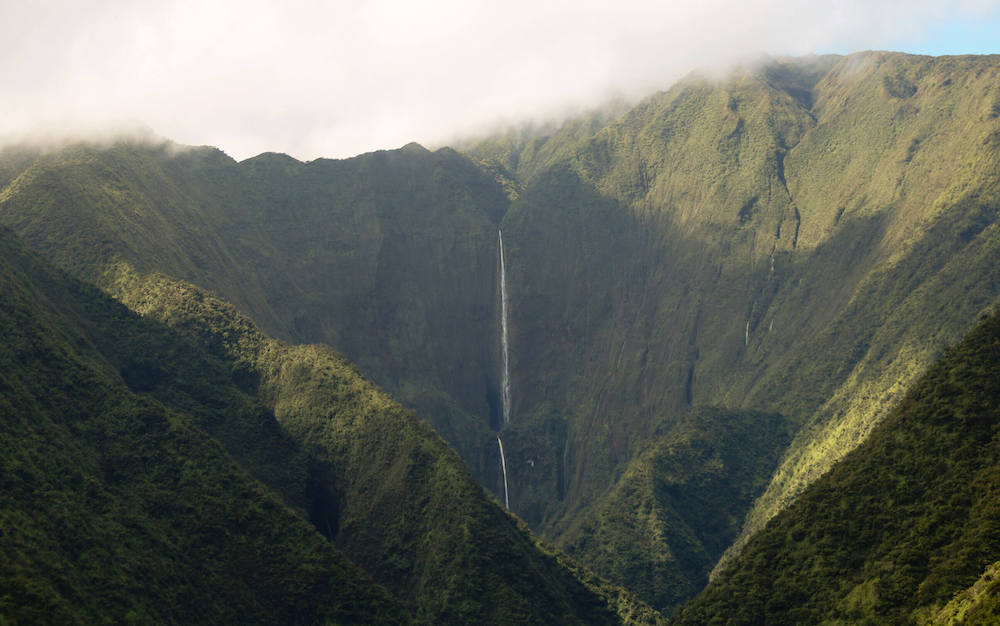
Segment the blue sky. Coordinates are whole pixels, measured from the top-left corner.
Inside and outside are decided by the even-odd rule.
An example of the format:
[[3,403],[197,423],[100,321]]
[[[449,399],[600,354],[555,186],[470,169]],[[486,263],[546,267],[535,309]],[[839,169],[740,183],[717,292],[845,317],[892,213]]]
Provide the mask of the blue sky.
[[901,49],[915,54],[940,55],[973,54],[1000,54],[1000,9],[994,8],[981,16],[972,17],[966,16],[956,16],[936,24],[928,26],[926,36],[914,38],[910,41],[899,42]]
[[878,49],[930,54],[1000,53],[1000,0],[734,0],[214,0],[37,0],[0,2],[0,143],[31,137],[94,136],[141,125],[182,144],[216,145],[239,160],[266,151],[284,152],[301,159],[347,156],[415,141],[431,146],[524,120],[554,120],[614,97],[636,98],[667,87],[693,69],[726,67],[763,53],[786,55]]

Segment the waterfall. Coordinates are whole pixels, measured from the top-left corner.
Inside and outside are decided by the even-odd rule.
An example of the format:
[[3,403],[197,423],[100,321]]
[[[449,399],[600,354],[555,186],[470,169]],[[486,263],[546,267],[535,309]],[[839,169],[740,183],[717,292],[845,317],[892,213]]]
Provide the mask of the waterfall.
[[498,435],[496,436],[499,448],[501,463],[501,467],[503,475],[504,485],[505,508],[509,509],[509,497],[506,466],[502,441]]
[[501,332],[502,365],[503,369],[502,376],[502,398],[503,424],[506,425],[510,423],[511,397],[508,350],[508,317],[506,283],[502,231],[498,230],[500,273]]
[[[505,265],[503,247],[502,230],[498,230],[499,257],[500,273],[500,297],[501,313],[500,317],[502,372],[502,385],[501,397],[503,420],[502,428],[510,423],[511,399],[509,367],[508,317]],[[505,508],[509,510],[509,494],[506,463],[502,440],[498,433],[496,437],[499,449],[503,479]]]

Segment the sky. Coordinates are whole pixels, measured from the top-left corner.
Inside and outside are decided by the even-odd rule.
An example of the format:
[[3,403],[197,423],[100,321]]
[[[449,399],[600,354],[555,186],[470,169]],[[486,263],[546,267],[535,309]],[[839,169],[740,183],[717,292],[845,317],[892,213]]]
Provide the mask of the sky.
[[527,120],[553,120],[614,98],[634,98],[663,89],[694,69],[722,67],[764,54],[846,53],[871,49],[938,55],[1000,53],[1000,0],[836,0],[561,1],[393,0],[238,0],[90,0],[0,0],[0,143],[31,137],[86,136],[142,127],[184,145],[215,145],[239,160],[267,151],[283,152],[302,160],[346,157],[416,141],[430,147]]

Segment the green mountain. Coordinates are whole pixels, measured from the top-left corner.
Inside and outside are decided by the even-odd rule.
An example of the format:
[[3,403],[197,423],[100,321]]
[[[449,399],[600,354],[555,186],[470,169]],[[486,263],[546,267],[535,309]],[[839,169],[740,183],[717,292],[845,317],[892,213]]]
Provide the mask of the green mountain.
[[741,554],[684,612],[678,623],[957,623],[996,623],[1000,601],[994,575],[1000,552],[1000,373],[1000,315],[992,315],[930,369],[863,443],[808,489],[749,542]]
[[[481,459],[488,454],[490,474],[496,474],[495,440],[489,425],[495,418],[498,363],[496,297],[496,225],[507,203],[501,187],[464,158],[446,149],[433,154],[414,144],[398,151],[377,153],[345,161],[318,160],[307,164],[269,153],[238,164],[214,148],[185,149],[165,143],[122,142],[109,147],[80,145],[36,156],[2,193],[3,221],[48,258],[87,281],[106,287],[105,269],[121,259],[140,272],[155,271],[212,290],[242,310],[271,335],[294,343],[329,343],[400,400],[427,417],[482,476]],[[3,160],[24,165],[19,152]]]
[[114,290],[125,307],[95,289],[46,266],[5,231],[0,259],[4,282],[2,391],[4,458],[0,545],[4,566],[0,615],[13,620],[102,621],[309,623],[400,623],[413,617],[429,623],[512,622],[585,623],[656,622],[654,612],[545,547],[482,491],[457,455],[432,430],[364,380],[338,355],[325,346],[290,346],[266,337],[228,304],[199,288],[155,274],[142,276],[121,263],[115,267]]
[[[632,454],[629,438],[647,432],[653,415],[688,405],[715,405],[777,412],[810,428],[799,438],[768,495],[778,503],[836,459],[801,457],[809,445],[824,446],[823,455],[855,444],[942,347],[960,338],[980,312],[997,301],[994,267],[998,144],[996,61],[991,58],[936,59],[872,53],[836,59],[775,63],[719,82],[693,77],[643,102],[584,142],[554,134],[550,141],[574,143],[572,155],[541,166],[529,160],[527,182],[502,222],[509,245],[516,413],[526,420],[545,412],[551,403],[568,424],[568,458],[578,457],[564,486],[571,505],[608,485],[586,474],[609,474]],[[885,84],[907,75],[921,88],[905,99],[892,95]],[[806,477],[792,470],[815,466]]]
[[[0,323],[5,339],[0,354],[0,428],[3,432],[0,478],[0,617],[5,623],[194,622],[264,623],[285,622],[406,622],[409,616],[399,604],[289,506],[304,505],[310,465],[275,425],[265,408],[221,382],[228,373],[173,333],[138,317],[93,288],[50,269],[27,252],[7,230],[0,234],[0,282],[3,294]],[[216,429],[229,444],[248,434],[257,439],[256,467],[290,496],[288,503],[252,476],[204,427]],[[163,371],[183,368],[169,391],[163,388]],[[165,392],[175,399],[168,403],[156,399]]]
[[[958,340],[997,300],[997,228],[1000,116],[996,57],[931,58],[867,52],[849,57],[777,61],[718,80],[692,76],[664,93],[650,97],[584,141],[572,133],[532,139],[519,154],[493,163],[514,164],[524,186],[502,223],[509,250],[515,413],[526,438],[509,438],[512,457],[552,432],[564,433],[542,464],[512,463],[517,508],[551,536],[561,537],[583,506],[596,506],[658,420],[687,406],[715,406],[782,414],[798,431],[766,489],[751,508],[737,546],[866,436],[945,346]],[[492,144],[483,152],[468,146],[467,153],[490,159]]]
[[[693,75],[631,107],[615,105],[553,127],[528,127],[432,152],[415,145],[339,161],[300,162],[272,153],[237,163],[217,150],[135,140],[46,151],[10,147],[0,154],[0,221],[58,266],[174,329],[197,328],[197,341],[230,369],[238,390],[271,409],[295,445],[305,445],[312,461],[338,466],[328,449],[348,450],[362,491],[391,476],[399,498],[408,493],[403,466],[372,469],[362,445],[392,446],[389,428],[366,431],[363,442],[316,430],[325,417],[321,367],[277,365],[260,356],[269,339],[234,345],[229,322],[185,321],[184,306],[146,303],[151,278],[212,291],[201,300],[231,304],[267,334],[290,343],[327,343],[431,426],[456,450],[478,482],[503,495],[505,462],[511,509],[541,535],[660,608],[672,609],[698,591],[716,560],[730,561],[750,536],[870,435],[927,367],[1000,301],[998,218],[1000,186],[1000,64],[997,57],[922,57],[874,52],[855,55],[771,60],[713,78]],[[510,425],[501,418],[499,232],[502,228],[507,292],[512,409]],[[327,534],[413,611],[420,594],[376,573],[381,567],[424,567],[420,559],[384,562],[361,548],[330,529]],[[284,381],[309,417],[303,422],[283,412],[277,381]],[[420,516],[399,525],[398,532],[431,533]],[[356,529],[384,516],[371,501]]]

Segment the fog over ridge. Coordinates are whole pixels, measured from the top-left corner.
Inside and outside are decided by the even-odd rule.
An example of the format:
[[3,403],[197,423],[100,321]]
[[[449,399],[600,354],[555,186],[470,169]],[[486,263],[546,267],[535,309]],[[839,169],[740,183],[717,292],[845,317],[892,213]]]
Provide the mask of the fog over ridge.
[[86,3],[45,1],[0,6],[0,79],[3,85],[0,138],[67,132],[99,134],[110,129],[143,125],[180,143],[217,145],[238,160],[266,151],[285,152],[297,158],[342,157],[414,141],[434,145],[502,123],[532,118],[552,118],[617,97],[632,98],[663,88],[696,67],[720,67],[761,54],[788,55],[868,49],[898,49],[946,19],[971,19],[997,12],[1000,0],[931,1],[853,0],[836,3],[766,0],[750,3],[721,0],[694,3],[639,0],[530,3],[436,0],[418,4],[385,0],[346,2],[244,0],[204,3],[187,0]]

